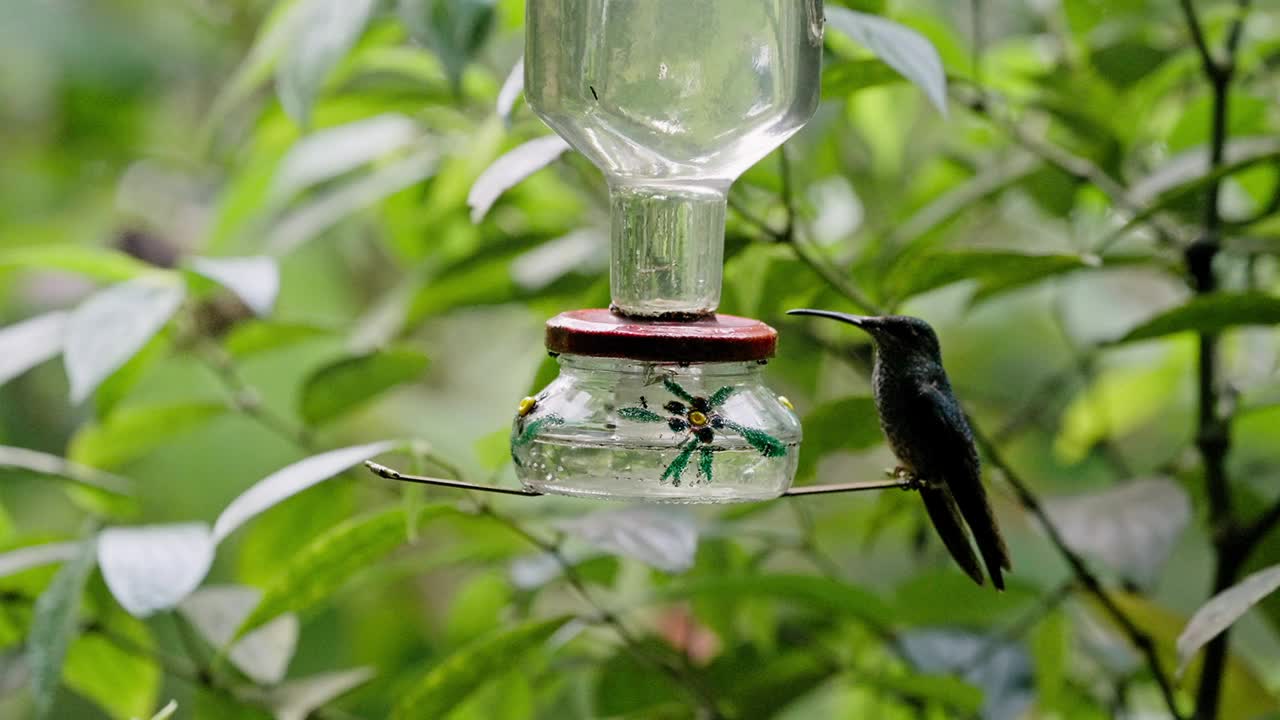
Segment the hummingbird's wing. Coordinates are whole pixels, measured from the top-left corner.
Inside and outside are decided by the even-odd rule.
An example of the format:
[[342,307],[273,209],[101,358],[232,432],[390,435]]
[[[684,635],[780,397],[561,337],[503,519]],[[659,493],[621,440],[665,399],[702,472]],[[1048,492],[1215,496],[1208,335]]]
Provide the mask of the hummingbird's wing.
[[1012,569],[1006,545],[997,524],[981,479],[980,463],[969,426],[944,377],[940,382],[921,383],[917,418],[924,426],[935,451],[929,453],[931,467],[917,468],[924,477],[942,479],[973,536],[994,585],[1000,589],[1004,588],[1002,570]]

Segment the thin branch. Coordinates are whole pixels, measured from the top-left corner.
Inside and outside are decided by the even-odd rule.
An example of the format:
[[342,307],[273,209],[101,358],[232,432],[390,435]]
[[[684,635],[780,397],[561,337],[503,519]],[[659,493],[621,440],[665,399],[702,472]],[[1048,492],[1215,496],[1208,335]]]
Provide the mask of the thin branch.
[[260,394],[245,380],[227,352],[212,342],[202,342],[196,349],[195,355],[217,378],[225,388],[235,409],[253,419],[282,438],[307,452],[315,452],[317,448],[309,433],[303,428],[298,427],[263,404]]
[[1209,46],[1203,28],[1193,4],[1192,0],[1180,0],[1180,5],[1193,43],[1199,55],[1205,74],[1214,78],[1221,69]]
[[[1251,546],[1241,546],[1239,520],[1234,509],[1226,462],[1231,443],[1229,417],[1221,417],[1217,366],[1220,335],[1216,332],[1201,332],[1198,339],[1198,423],[1196,441],[1203,462],[1211,535],[1215,551],[1214,594],[1224,591],[1235,583]],[[1212,121],[1210,141],[1210,174],[1217,174],[1223,168],[1229,135],[1230,94],[1236,67],[1236,56],[1251,0],[1237,0],[1238,13],[1228,31],[1223,60],[1216,62],[1206,41],[1202,25],[1190,0],[1180,0],[1189,31],[1201,57],[1203,68],[1212,90]],[[1214,261],[1221,250],[1221,178],[1215,175],[1207,189],[1204,235],[1187,249],[1184,257],[1197,295],[1206,295],[1218,289]],[[1217,720],[1230,640],[1229,630],[1215,637],[1206,647],[1196,700],[1196,720]]]

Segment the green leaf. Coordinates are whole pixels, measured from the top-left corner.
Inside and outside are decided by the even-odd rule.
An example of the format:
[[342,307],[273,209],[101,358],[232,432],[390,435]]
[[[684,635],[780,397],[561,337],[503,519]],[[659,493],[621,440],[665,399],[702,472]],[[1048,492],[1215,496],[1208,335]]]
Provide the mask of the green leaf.
[[252,46],[212,103],[206,122],[210,128],[219,124],[227,113],[254,94],[257,89],[269,79],[294,32],[303,4],[302,0],[282,0],[274,4],[261,24]]
[[0,329],[0,386],[61,352],[68,316],[67,312],[55,311]]
[[882,441],[877,411],[873,399],[868,397],[851,397],[820,405],[805,416],[803,423],[804,437],[796,478],[801,479],[813,476],[822,458],[836,451],[860,451],[876,446]]
[[239,585],[206,586],[188,596],[179,607],[180,616],[238,669],[259,685],[275,685],[283,679],[296,650],[300,624],[297,617],[291,614],[280,615],[253,631],[240,636],[236,633],[247,617],[260,602],[263,593],[256,588]]
[[826,98],[847,96],[864,89],[904,81],[904,76],[881,60],[873,59],[844,59],[833,63],[829,63],[824,66],[822,78],[822,93]]
[[296,142],[283,158],[272,180],[271,195],[275,202],[285,202],[306,189],[338,177],[388,155],[409,145],[419,137],[418,125],[410,118],[399,113],[385,113],[341,125],[326,128],[310,134]]
[[69,648],[63,668],[63,680],[67,687],[90,699],[117,720],[127,720],[149,716],[153,709],[161,683],[160,667],[148,656],[155,644],[144,623],[116,609],[100,608],[94,624],[111,634],[110,638],[98,632],[89,632],[76,639]]
[[7,468],[23,470],[46,476],[69,480],[83,487],[121,497],[133,495],[132,483],[124,478],[70,462],[58,456],[20,448],[0,446],[0,469]]
[[131,280],[145,273],[154,271],[151,267],[119,251],[97,247],[61,244],[42,245],[16,248],[0,251],[0,272],[13,270],[34,271],[62,271],[81,275],[103,282],[115,282]]
[[109,417],[117,407],[138,385],[149,370],[168,353],[172,346],[169,337],[170,333],[162,331],[145,344],[129,361],[98,386],[94,394],[94,409],[96,418],[101,421]]
[[[894,618],[905,624],[918,627],[986,627],[997,626],[1010,617],[1016,617],[1034,603],[1037,597],[1036,591],[1028,585],[1010,582],[1004,593],[993,593],[989,587],[980,586],[959,572],[948,569],[923,573],[901,584],[895,591],[893,598]],[[946,598],[946,602],[939,602],[939,598]]]
[[930,41],[914,30],[880,17],[839,7],[826,8],[827,24],[862,45],[921,89],[942,114],[947,115],[947,79],[940,56]]
[[262,320],[253,320],[237,325],[227,336],[223,342],[223,348],[237,360],[285,348],[297,344],[326,337],[333,333],[330,329],[313,325]]
[[[328,530],[303,547],[276,575],[274,581],[266,587],[261,601],[241,625],[236,635],[240,636],[286,612],[304,613],[325,602],[353,576],[380,561],[406,541],[406,515],[402,506],[350,519]],[[429,506],[419,510],[416,523],[448,513],[447,506]]]
[[184,434],[204,426],[213,418],[227,412],[227,407],[222,404],[195,403],[191,404],[133,406],[116,411],[103,421],[83,426],[73,437],[68,448],[68,459],[91,467],[115,468],[138,458]]
[[195,273],[219,284],[234,293],[258,316],[269,315],[275,303],[279,288],[280,280],[279,268],[275,259],[268,257],[253,257],[223,258],[193,258],[190,262],[190,267]]
[[488,636],[456,652],[417,679],[396,705],[391,716],[394,720],[411,720],[442,717],[478,689],[491,682],[506,669],[518,665],[522,656],[540,647],[555,633],[569,621],[568,616],[550,620],[530,621],[509,630]]
[[914,673],[891,674],[887,673],[880,673],[866,679],[867,684],[880,689],[894,691],[908,697],[945,706],[950,712],[947,717],[973,717],[978,715],[983,706],[984,694],[982,690],[960,678],[952,675],[938,675]]
[[377,167],[368,172],[310,197],[308,201],[281,218],[269,232],[268,252],[278,256],[288,254],[353,213],[374,205],[391,195],[432,176],[437,169],[439,153],[432,148],[420,148],[402,158]]
[[[1186,623],[1183,617],[1143,597],[1131,593],[1111,592],[1109,597],[1132,620],[1139,630],[1149,635],[1154,642],[1159,662],[1167,673],[1173,672],[1177,659],[1176,646],[1178,637]],[[1223,678],[1219,718],[1254,718],[1280,709],[1280,703],[1249,665],[1231,652],[1228,657]],[[1193,660],[1184,670],[1188,692],[1194,695],[1199,682],[1201,661]],[[1095,615],[1110,628],[1114,627],[1113,618],[1090,597],[1089,604]]]
[[396,347],[343,359],[320,368],[306,379],[300,393],[300,416],[310,425],[321,425],[338,418],[378,395],[399,385],[420,379],[428,364],[428,357],[418,350],[407,347]]
[[214,548],[207,523],[197,523],[107,528],[100,533],[97,544],[98,562],[105,583],[121,607],[135,617],[144,618],[156,612],[174,607],[190,594],[204,579],[214,559]]
[[356,668],[349,670],[331,672],[288,681],[272,688],[266,693],[265,702],[272,708],[276,720],[306,720],[314,711],[372,679],[376,673],[370,668]]
[[467,202],[471,210],[472,223],[480,223],[496,201],[504,192],[550,164],[571,148],[559,135],[550,135],[524,143],[501,156],[478,177],[469,192]]
[[276,91],[285,110],[300,125],[309,125],[311,107],[330,71],[347,53],[362,34],[376,4],[375,0],[304,0],[290,23],[290,36],[282,56],[276,66]]
[[31,675],[30,684],[37,717],[46,717],[52,708],[67,651],[76,632],[77,616],[84,590],[94,565],[95,545],[93,539],[87,539],[82,544],[76,556],[60,568],[51,583],[36,601],[28,643],[27,660]]
[[1251,608],[1280,588],[1280,564],[1254,573],[1230,588],[1215,595],[1195,612],[1177,639],[1178,671],[1181,675],[1190,661],[1202,647],[1231,626]]
[[973,280],[979,285],[974,299],[982,299],[1050,277],[1079,270],[1102,267],[1102,261],[1096,257],[1058,254],[1032,254],[1002,250],[928,251],[913,255],[896,264],[884,284],[884,293],[898,301],[960,281]]
[[432,50],[439,58],[455,91],[460,88],[462,74],[467,64],[487,39],[494,20],[493,0],[399,0],[399,15],[413,38]]
[[821,577],[797,575],[763,574],[755,575],[704,577],[686,582],[674,584],[658,590],[657,597],[664,599],[685,599],[702,596],[741,597],[762,597],[793,602],[826,612],[852,617],[875,627],[883,626],[894,616],[893,611],[871,592],[860,587]]
[[379,442],[357,446],[353,446],[318,454],[292,464],[259,481],[232,501],[219,516],[215,523],[213,531],[214,542],[219,543],[246,522],[279,503],[358,464],[397,447],[397,442]]
[[70,383],[72,403],[78,403],[86,399],[98,385],[126,363],[165,325],[181,304],[185,294],[185,285],[178,276],[161,275],[141,278],[107,288],[90,297],[72,312],[67,325],[64,354],[64,361]]
[[1056,711],[1062,709],[1067,691],[1067,676],[1071,647],[1071,636],[1066,614],[1059,610],[1050,613],[1038,624],[1031,638],[1031,648],[1034,660],[1038,706],[1044,711]]
[[1183,332],[1216,333],[1232,327],[1246,325],[1271,325],[1280,324],[1280,298],[1255,292],[1234,294],[1220,293],[1198,296],[1183,305],[1156,316],[1130,331],[1116,342],[1121,343],[1152,339]]

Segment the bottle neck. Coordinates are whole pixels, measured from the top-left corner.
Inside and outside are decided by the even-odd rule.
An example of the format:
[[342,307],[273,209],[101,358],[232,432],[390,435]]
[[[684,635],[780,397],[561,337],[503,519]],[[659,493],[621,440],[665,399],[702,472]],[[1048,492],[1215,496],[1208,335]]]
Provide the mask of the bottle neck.
[[689,319],[713,314],[719,304],[722,282],[726,195],[722,188],[702,185],[657,185],[641,186],[614,184],[611,188],[611,290],[614,309],[627,316],[649,318]]

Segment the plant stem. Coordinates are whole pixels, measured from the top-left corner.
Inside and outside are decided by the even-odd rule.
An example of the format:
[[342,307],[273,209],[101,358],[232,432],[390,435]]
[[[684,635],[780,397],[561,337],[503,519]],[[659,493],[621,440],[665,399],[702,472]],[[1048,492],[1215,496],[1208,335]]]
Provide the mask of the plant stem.
[[[1220,417],[1217,369],[1219,334],[1204,331],[1198,337],[1198,421],[1196,444],[1203,461],[1211,536],[1215,552],[1215,567],[1212,594],[1217,595],[1235,583],[1251,547],[1241,541],[1242,529],[1233,507],[1226,460],[1230,447],[1230,418]],[[1223,59],[1216,59],[1208,44],[1202,25],[1191,0],[1179,0],[1185,21],[1212,91],[1212,117],[1209,173],[1216,173],[1224,164],[1229,132],[1230,92],[1235,73],[1235,59],[1251,0],[1238,0],[1238,14],[1228,30]],[[1221,177],[1214,177],[1207,190],[1203,235],[1185,250],[1187,270],[1197,295],[1207,295],[1218,290],[1213,264],[1221,249]],[[1195,716],[1196,720],[1217,720],[1230,640],[1229,629],[1216,636],[1207,646],[1196,699]]]

